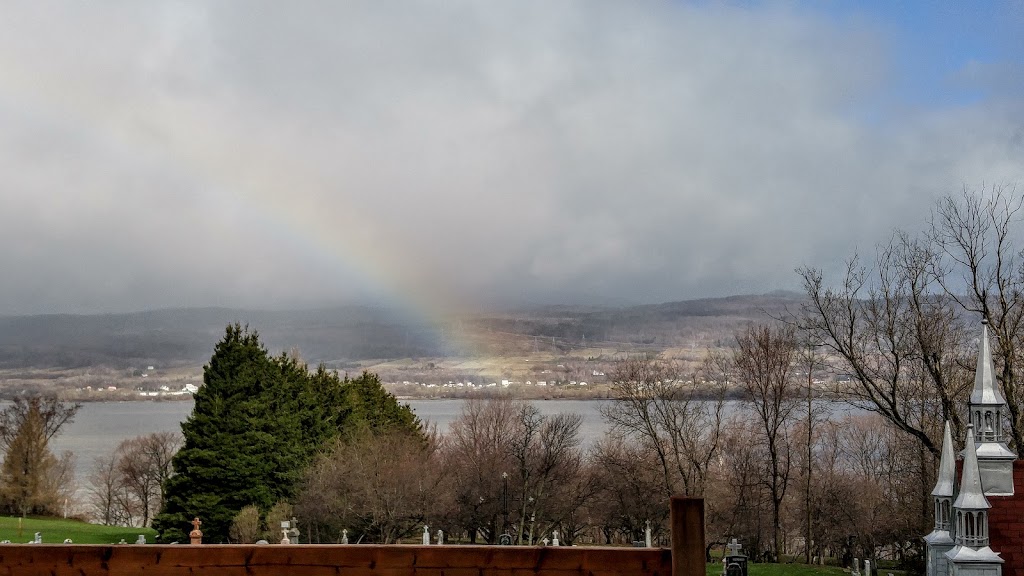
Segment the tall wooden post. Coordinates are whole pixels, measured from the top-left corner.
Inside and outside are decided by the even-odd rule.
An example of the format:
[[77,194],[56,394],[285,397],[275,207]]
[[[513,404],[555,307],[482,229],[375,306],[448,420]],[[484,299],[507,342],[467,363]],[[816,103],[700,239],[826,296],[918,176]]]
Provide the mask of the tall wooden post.
[[672,545],[672,576],[704,576],[706,572],[705,567],[705,533],[704,502],[703,498],[697,498],[673,496],[670,500],[670,518]]

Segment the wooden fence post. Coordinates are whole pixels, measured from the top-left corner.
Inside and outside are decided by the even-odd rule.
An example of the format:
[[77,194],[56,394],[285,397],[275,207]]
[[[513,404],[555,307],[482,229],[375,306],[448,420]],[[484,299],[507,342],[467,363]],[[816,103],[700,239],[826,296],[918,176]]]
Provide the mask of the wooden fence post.
[[670,499],[670,517],[672,548],[672,576],[704,576],[706,572],[705,565],[705,533],[704,502],[703,498],[697,498],[673,496]]

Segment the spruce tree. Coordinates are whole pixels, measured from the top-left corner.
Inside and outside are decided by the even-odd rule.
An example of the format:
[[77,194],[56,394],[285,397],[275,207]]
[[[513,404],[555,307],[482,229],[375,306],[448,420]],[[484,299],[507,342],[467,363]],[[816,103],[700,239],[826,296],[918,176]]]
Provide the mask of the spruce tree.
[[196,393],[194,411],[182,425],[184,444],[173,460],[174,475],[167,480],[163,511],[152,522],[162,542],[185,541],[192,517],[201,516],[205,542],[226,542],[233,518],[246,506],[255,505],[264,513],[279,501],[293,501],[303,472],[317,451],[329,440],[351,428],[377,429],[397,426],[420,433],[420,424],[408,407],[400,406],[393,396],[384,391],[375,375],[365,373],[353,381],[321,367],[311,374],[304,363],[287,355],[271,357],[255,332],[236,324],[228,326],[223,340],[217,344],[209,363],[204,368],[204,386]]

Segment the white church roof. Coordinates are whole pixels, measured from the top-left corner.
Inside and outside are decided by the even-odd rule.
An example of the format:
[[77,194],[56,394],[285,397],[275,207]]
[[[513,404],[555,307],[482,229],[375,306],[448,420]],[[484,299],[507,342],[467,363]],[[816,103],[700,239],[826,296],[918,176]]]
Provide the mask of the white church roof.
[[941,449],[941,454],[936,484],[932,492],[932,496],[951,497],[954,495],[955,473],[955,460],[950,425],[949,421],[946,421],[944,430],[943,443]]
[[999,389],[997,383],[986,321],[982,321],[982,333],[977,363],[975,385],[970,397],[970,404],[1005,404],[1005,400]]

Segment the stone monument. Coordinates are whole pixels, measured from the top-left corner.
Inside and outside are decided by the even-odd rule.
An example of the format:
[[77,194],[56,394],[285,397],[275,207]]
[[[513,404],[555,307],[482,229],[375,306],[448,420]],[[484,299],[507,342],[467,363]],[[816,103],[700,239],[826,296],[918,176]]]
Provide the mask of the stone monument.
[[192,520],[193,530],[189,534],[190,539],[190,543],[194,545],[202,544],[202,538],[203,534],[200,529],[202,523],[198,517],[195,517],[193,521]]

